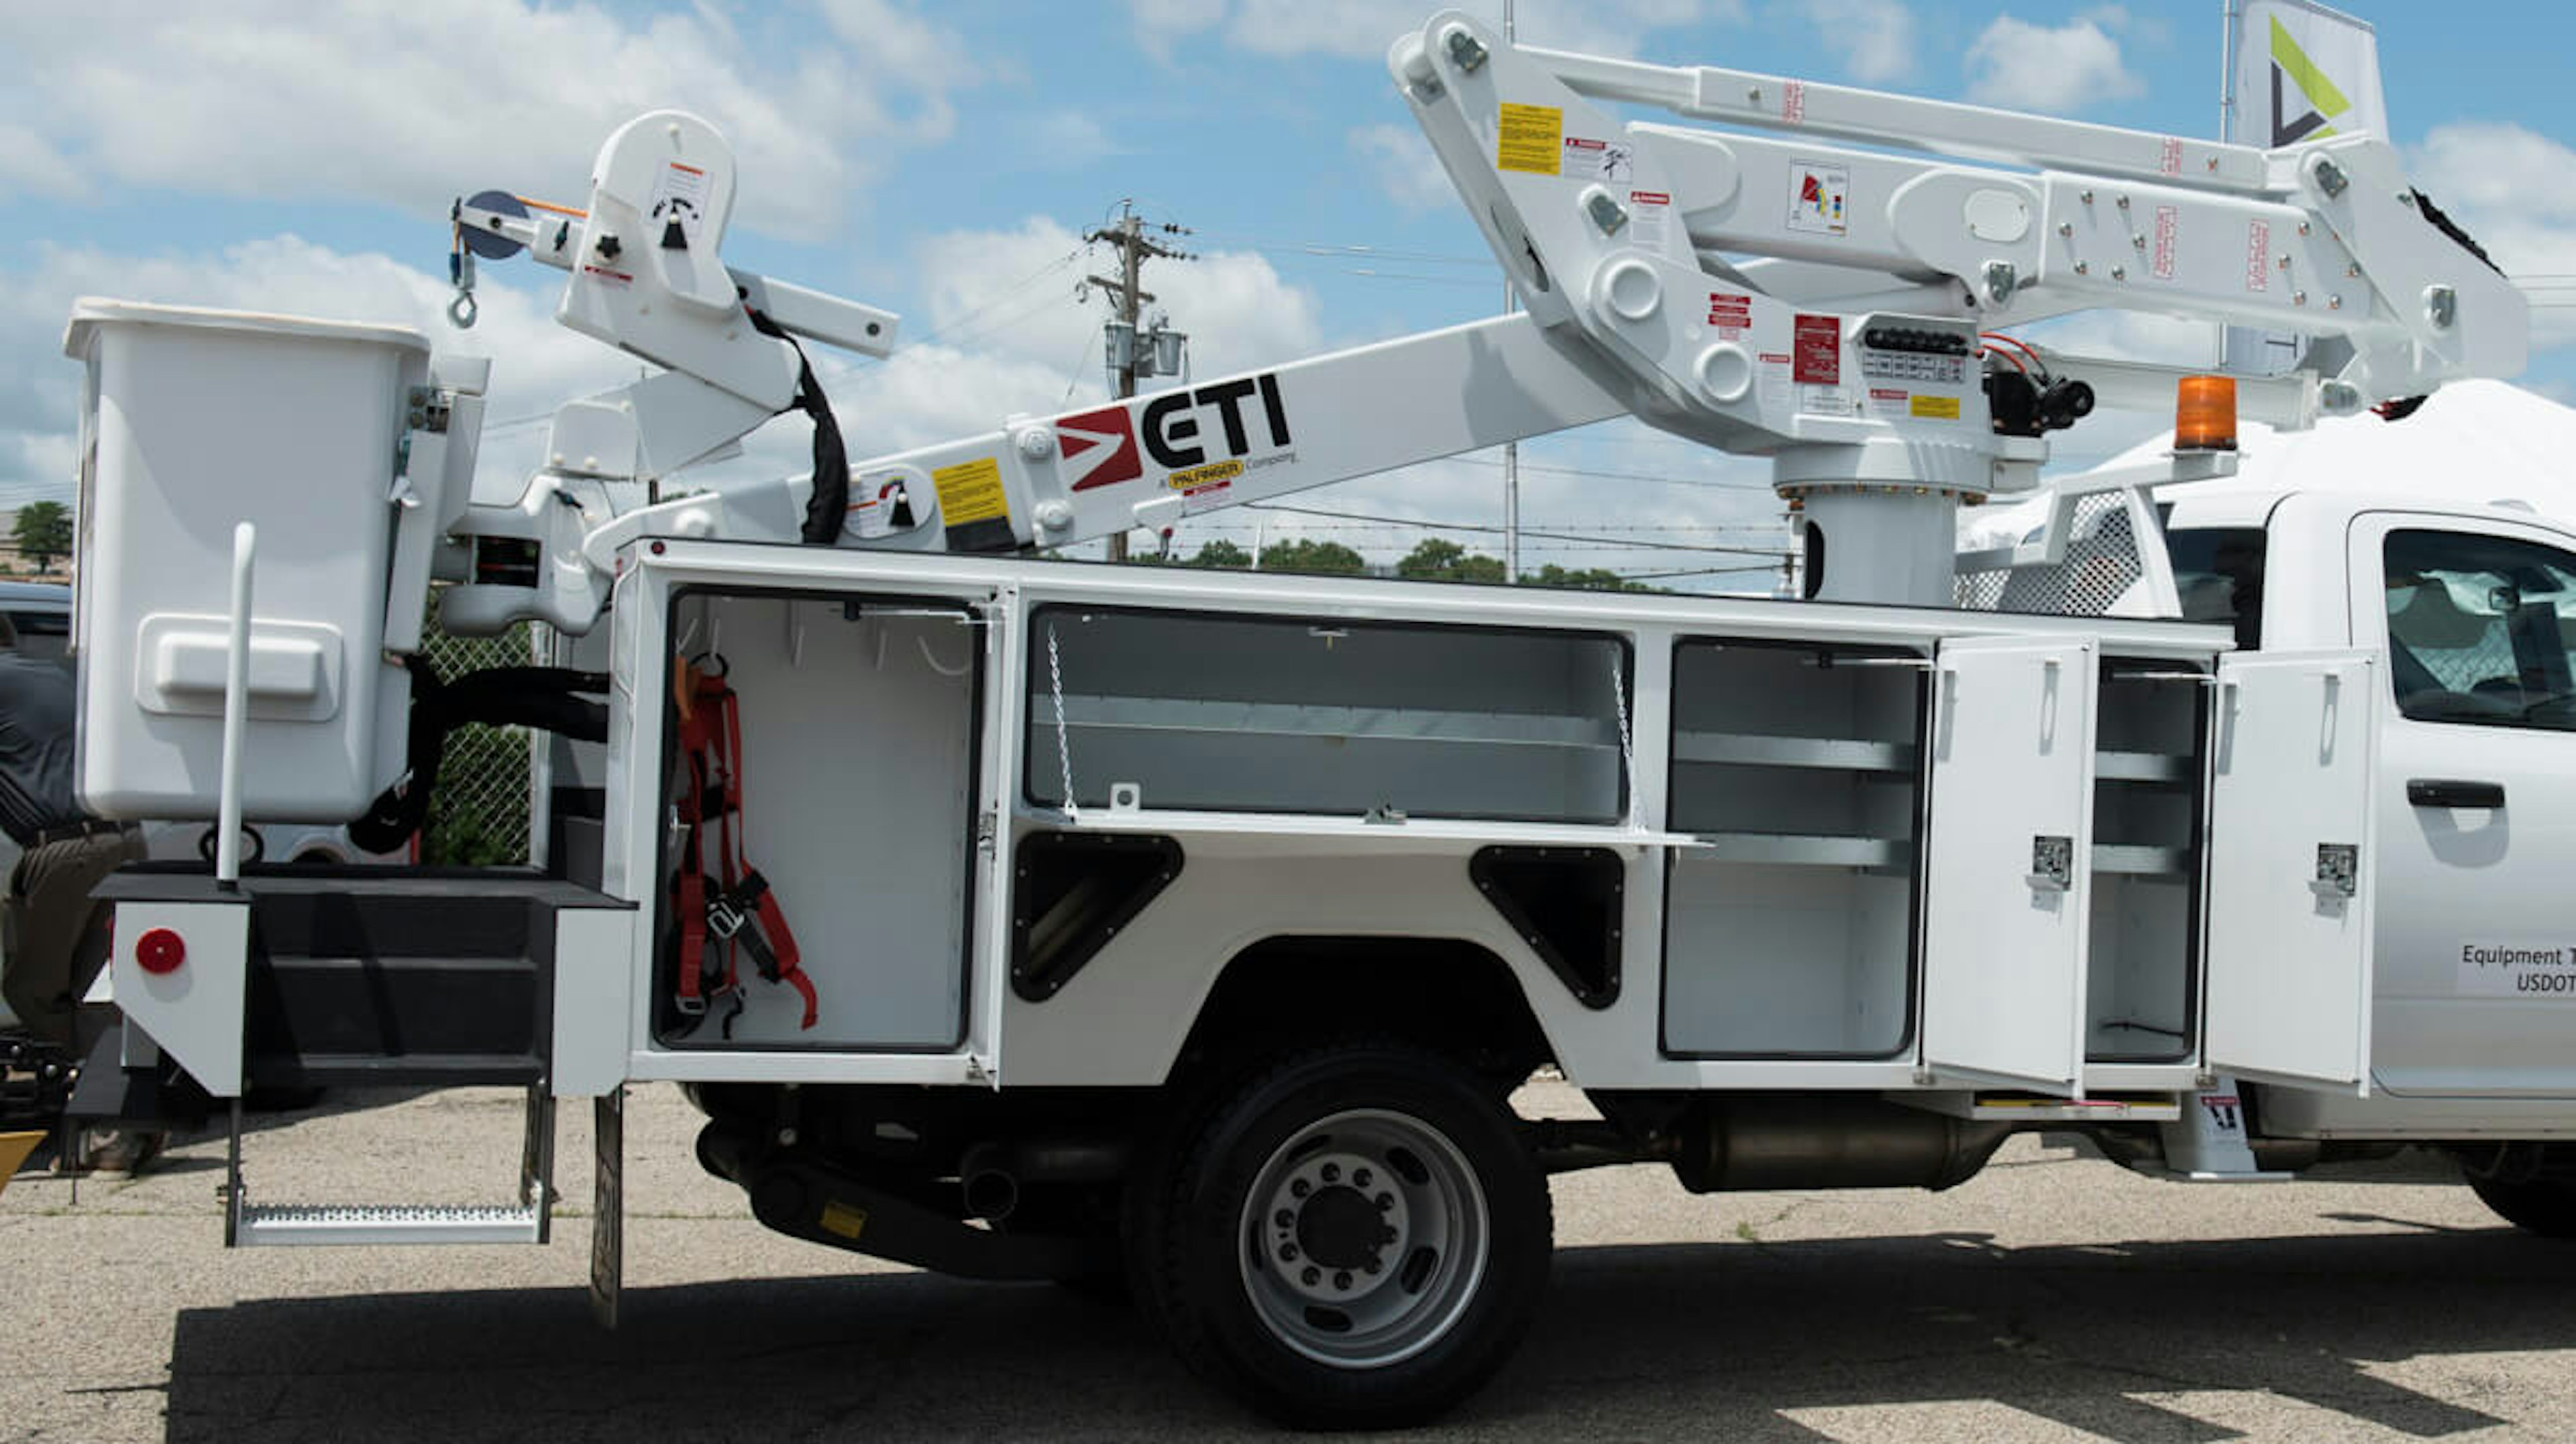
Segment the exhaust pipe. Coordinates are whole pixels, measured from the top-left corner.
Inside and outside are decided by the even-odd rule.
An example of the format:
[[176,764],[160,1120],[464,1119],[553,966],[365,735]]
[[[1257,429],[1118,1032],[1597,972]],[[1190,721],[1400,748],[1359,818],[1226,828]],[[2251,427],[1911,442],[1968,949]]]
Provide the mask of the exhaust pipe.
[[1028,1184],[1115,1182],[1124,1177],[1131,1152],[1124,1141],[1071,1138],[1056,1138],[980,1143],[968,1148],[960,1158],[959,1173],[964,1212],[969,1217],[995,1222],[1007,1218],[1018,1205],[1023,1187]]
[[967,1217],[997,1223],[1007,1219],[1016,1209],[1020,1194],[1019,1180],[1011,1173],[995,1167],[964,1173],[961,1180],[964,1213]]
[[2014,1129],[2009,1123],[1953,1118],[1867,1096],[1821,1094],[1813,1095],[1750,1095],[1705,1100],[1684,1115],[1671,1164],[1682,1184],[1692,1192],[1915,1186],[1936,1192],[1957,1185],[1978,1172]]

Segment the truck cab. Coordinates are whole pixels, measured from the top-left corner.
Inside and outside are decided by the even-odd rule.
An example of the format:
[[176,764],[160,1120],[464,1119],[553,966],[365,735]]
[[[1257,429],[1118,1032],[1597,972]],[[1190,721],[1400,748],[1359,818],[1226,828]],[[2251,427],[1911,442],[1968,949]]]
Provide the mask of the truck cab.
[[2379,766],[2372,784],[2377,838],[2371,1100],[2284,1091],[2266,1114],[2267,1130],[2315,1137],[2536,1135],[2562,1132],[2565,1110],[2541,1102],[2576,1096],[2576,1056],[2565,1044],[2576,1001],[2576,935],[2561,886],[2576,860],[2576,691],[2563,617],[2576,606],[2576,532],[2525,509],[2358,493],[2190,487],[2165,508],[2167,550],[2183,615],[2233,625],[2240,647],[2273,651],[2355,647],[2386,656],[2385,679],[2367,703],[2378,713]]

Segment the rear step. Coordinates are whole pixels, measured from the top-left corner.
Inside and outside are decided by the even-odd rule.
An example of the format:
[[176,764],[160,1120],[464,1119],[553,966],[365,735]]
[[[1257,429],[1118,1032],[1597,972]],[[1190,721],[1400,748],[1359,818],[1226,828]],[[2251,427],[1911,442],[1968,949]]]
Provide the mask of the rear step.
[[226,1246],[231,1247],[344,1245],[543,1244],[549,1241],[552,1208],[555,1102],[541,1081],[526,1088],[525,1125],[516,1204],[495,1205],[359,1205],[253,1204],[241,1168],[242,1109],[237,1100],[232,1108],[227,1164]]

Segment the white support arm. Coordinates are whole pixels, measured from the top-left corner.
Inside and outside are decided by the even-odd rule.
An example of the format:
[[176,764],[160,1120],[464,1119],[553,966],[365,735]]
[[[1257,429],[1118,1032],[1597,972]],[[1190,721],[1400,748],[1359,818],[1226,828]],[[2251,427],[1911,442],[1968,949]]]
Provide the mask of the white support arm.
[[2266,185],[2266,153],[2261,149],[1714,67],[1674,67],[1524,46],[1518,53],[1550,71],[1577,94],[1593,99],[1654,105],[1691,118],[1989,160],[2253,193]]
[[[1630,407],[1583,362],[1568,358],[1526,316],[1507,316],[1135,398],[1052,418],[1017,418],[999,430],[853,465],[851,518],[842,542],[905,549],[987,550],[1063,546],[1141,527],[1161,528],[1189,516],[1624,415]],[[807,478],[795,478],[643,508],[591,532],[583,546],[591,567],[609,573],[618,550],[641,536],[722,536],[735,539],[792,539],[811,485]]]

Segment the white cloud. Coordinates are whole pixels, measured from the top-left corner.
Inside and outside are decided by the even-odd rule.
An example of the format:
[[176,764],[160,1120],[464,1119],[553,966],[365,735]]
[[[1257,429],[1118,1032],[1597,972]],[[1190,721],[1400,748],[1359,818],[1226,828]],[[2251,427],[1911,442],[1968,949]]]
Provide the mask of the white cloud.
[[1966,60],[1970,75],[1968,98],[1979,103],[2026,111],[2069,113],[2103,102],[2143,96],[2145,84],[2124,64],[2120,42],[2108,31],[2125,26],[2126,13],[2109,8],[2053,28],[2002,15],[1989,24],[1969,49]]
[[[829,385],[853,457],[876,456],[995,428],[1011,413],[1050,414],[1106,395],[1106,376],[1097,340],[1107,313],[1102,299],[1075,300],[1074,285],[1093,264],[1079,235],[1051,219],[1032,218],[1014,230],[949,233],[925,239],[918,248],[927,313],[907,327],[908,340],[886,362],[836,371]],[[1298,358],[1327,349],[1314,294],[1285,281],[1262,256],[1218,250],[1187,261],[1152,261],[1144,285],[1158,297],[1149,312],[1167,313],[1172,326],[1189,334],[1192,375],[1210,377]]]
[[[1221,28],[1226,40],[1237,48],[1274,56],[1317,54],[1354,59],[1379,59],[1398,35],[1419,29],[1429,12],[1421,0],[1128,0],[1138,42],[1152,54],[1168,57],[1179,40]],[[1592,0],[1588,3],[1546,6],[1543,13],[1517,16],[1517,37],[1521,42],[1553,48],[1622,55],[1636,54],[1646,32],[1743,18],[1742,0]],[[1461,5],[1499,29],[1500,6],[1490,0]]]
[[1213,28],[1222,23],[1226,15],[1228,0],[1129,0],[1132,24],[1140,46],[1159,59],[1169,62],[1173,45],[1181,39]]
[[[560,402],[633,379],[634,361],[552,324],[555,293],[487,281],[477,290],[481,316],[472,332],[455,331],[443,315],[452,291],[443,280],[379,254],[348,254],[285,235],[236,245],[215,256],[128,257],[82,248],[43,246],[29,270],[0,275],[0,416],[0,492],[31,488],[66,498],[72,487],[70,438],[77,422],[79,371],[60,353],[60,340],[75,299],[84,295],[405,325],[420,330],[437,350],[494,358],[488,421],[547,415]],[[484,448],[484,486],[505,486],[543,435],[542,426],[512,428]]]
[[1381,123],[1356,129],[1349,133],[1348,142],[1382,192],[1408,213],[1444,211],[1457,203],[1458,194],[1419,128]]
[[2532,338],[2535,348],[2576,345],[2576,149],[2510,123],[2465,122],[2436,127],[2409,156],[2411,172],[2431,196],[2511,277],[2550,277],[2562,284],[2533,296]]
[[782,56],[745,43],[712,7],[629,20],[587,0],[563,6],[512,0],[312,5],[296,0],[241,0],[221,6],[170,7],[155,0],[105,0],[75,9],[44,7],[10,14],[11,85],[0,91],[0,179],[51,198],[74,199],[117,184],[168,187],[192,194],[276,199],[361,198],[426,212],[450,196],[495,185],[579,202],[593,149],[615,126],[651,108],[684,107],[713,119],[734,147],[743,178],[738,223],[805,239],[828,234],[888,149],[944,137],[952,121],[948,93],[976,75],[963,43],[943,28],[885,0],[814,0],[842,44],[814,43]]
[[1823,46],[1840,60],[1853,78],[1865,84],[1884,84],[1911,74],[1920,46],[1913,14],[1903,0],[1807,0],[1802,9],[1817,28]]

